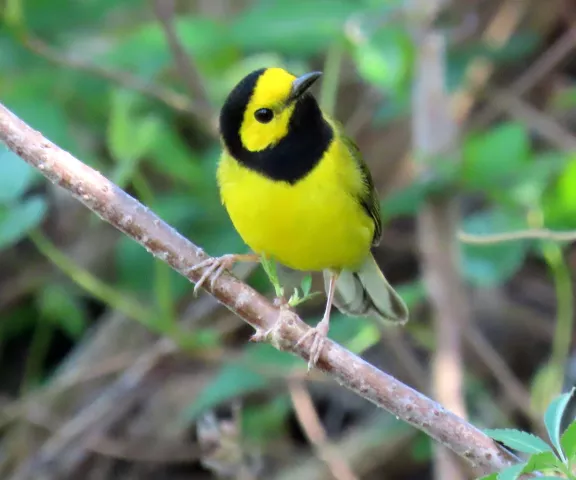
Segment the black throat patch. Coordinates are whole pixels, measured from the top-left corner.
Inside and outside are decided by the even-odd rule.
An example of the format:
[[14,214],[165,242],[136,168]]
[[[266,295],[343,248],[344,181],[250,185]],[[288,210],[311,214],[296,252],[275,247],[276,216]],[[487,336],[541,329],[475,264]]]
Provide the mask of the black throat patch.
[[244,113],[256,84],[265,69],[261,69],[253,72],[243,79],[229,95],[220,113],[220,131],[224,142],[230,154],[243,165],[275,181],[283,181],[294,184],[306,177],[318,163],[328,148],[333,138],[333,132],[331,126],[326,122],[316,101],[312,95],[306,94],[296,103],[288,130],[288,134],[273,147],[257,152],[252,152],[246,149],[242,143],[240,136],[240,129],[242,124]]

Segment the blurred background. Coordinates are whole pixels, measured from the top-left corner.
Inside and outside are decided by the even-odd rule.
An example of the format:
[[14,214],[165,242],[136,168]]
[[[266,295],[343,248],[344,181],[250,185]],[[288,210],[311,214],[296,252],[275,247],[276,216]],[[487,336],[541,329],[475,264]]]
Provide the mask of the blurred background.
[[[431,25],[422,26],[430,2],[379,0],[5,0],[0,3],[0,101],[52,141],[109,177],[212,255],[247,251],[219,203],[214,174],[220,148],[216,130],[218,110],[230,89],[247,73],[263,66],[282,66],[297,74],[320,69],[325,74],[313,91],[324,108],[336,116],[359,144],[380,192],[385,232],[375,254],[385,274],[408,302],[412,319],[404,329],[381,332],[372,322],[333,315],[330,337],[484,429],[512,427],[542,434],[542,413],[552,398],[574,385],[576,377],[571,232],[559,238],[496,239],[484,245],[456,239],[459,232],[482,235],[549,229],[568,232],[576,227],[576,4],[573,0],[471,0],[447,3]],[[204,293],[194,299],[191,284],[43,178],[0,145],[0,479],[332,479],[474,479],[469,467],[437,450],[426,436],[315,372],[306,377],[306,362],[266,345],[248,343],[253,330]],[[273,297],[262,269],[240,266],[234,271],[261,292]],[[325,299],[322,293],[297,309],[311,325],[320,319]],[[427,29],[434,29],[445,42],[447,51],[428,49]],[[309,281],[282,269],[282,279],[288,291]],[[321,277],[313,276],[312,291],[323,291]],[[449,103],[438,90],[437,81],[447,84]],[[453,146],[449,151],[434,145],[443,138]]]

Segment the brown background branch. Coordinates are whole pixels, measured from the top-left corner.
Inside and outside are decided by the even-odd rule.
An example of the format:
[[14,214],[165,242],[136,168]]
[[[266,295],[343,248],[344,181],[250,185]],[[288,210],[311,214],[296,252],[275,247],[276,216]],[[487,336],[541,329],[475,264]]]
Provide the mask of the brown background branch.
[[128,89],[136,91],[161,102],[173,109],[180,112],[200,116],[204,113],[200,106],[191,101],[187,96],[165,87],[151,83],[129,73],[110,69],[89,62],[82,59],[63,54],[54,49],[39,39],[29,35],[24,40],[23,44],[31,51],[47,60],[51,63],[99,77],[114,83]]
[[206,118],[211,114],[210,106],[204,85],[196,68],[179,39],[174,26],[175,0],[153,0],[154,11],[164,32],[169,47],[172,53],[177,70],[181,78],[185,83],[190,95],[194,98],[194,102],[202,112],[202,116]]
[[[152,212],[103,176],[64,151],[27,125],[6,108],[0,104],[0,140],[52,182],[67,190],[92,211],[139,243],[157,258],[169,264],[172,268],[193,281],[200,277],[203,271],[190,271],[190,267],[205,259],[203,251],[182,236]],[[502,469],[518,461],[516,457],[499,446],[479,430],[437,403],[376,368],[330,340],[320,356],[318,367],[333,377],[337,382],[417,428],[470,462],[482,474]],[[267,299],[233,276],[225,274],[216,282],[210,293],[258,331],[266,330],[274,326],[280,313]],[[272,335],[271,342],[276,348],[293,352],[308,361],[309,344],[294,348],[297,341],[309,328],[297,315],[286,311],[286,321]],[[40,455],[31,462],[37,465],[46,459]]]
[[[470,311],[463,283],[459,274],[458,249],[456,237],[458,222],[456,199],[448,195],[437,198],[429,198],[422,207],[417,218],[419,248],[423,270],[423,277],[433,310],[435,341],[431,374],[433,396],[441,403],[466,419],[466,406],[464,398],[464,378],[461,339],[462,326],[469,322]],[[423,38],[420,44],[414,91],[414,151],[419,160],[423,171],[432,173],[438,161],[455,161],[456,128],[449,109],[449,97],[446,91],[446,64],[445,41],[441,34],[431,30]],[[435,479],[463,479],[467,477],[460,463],[453,453],[439,445],[435,445],[434,454]]]

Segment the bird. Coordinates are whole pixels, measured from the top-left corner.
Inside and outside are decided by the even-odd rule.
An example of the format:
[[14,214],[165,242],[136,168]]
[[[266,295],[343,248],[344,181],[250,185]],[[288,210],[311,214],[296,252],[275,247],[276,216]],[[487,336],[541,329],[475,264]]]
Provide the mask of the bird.
[[195,291],[209,278],[212,283],[237,262],[257,262],[266,256],[293,270],[309,272],[322,272],[327,300],[322,319],[298,340],[296,347],[311,338],[308,371],[316,365],[329,333],[332,305],[347,315],[358,317],[371,317],[386,324],[404,325],[408,320],[408,310],[404,301],[383,275],[372,253],[372,248],[380,243],[382,228],[378,195],[370,172],[356,143],[346,135],[343,126],[323,111],[309,89],[321,76],[323,72],[315,71],[297,76],[280,67],[264,67],[247,74],[229,93],[220,110],[219,129],[222,151],[216,171],[220,199],[240,237],[253,253],[231,254],[210,258],[196,265],[194,269],[203,269],[203,274],[196,284]]

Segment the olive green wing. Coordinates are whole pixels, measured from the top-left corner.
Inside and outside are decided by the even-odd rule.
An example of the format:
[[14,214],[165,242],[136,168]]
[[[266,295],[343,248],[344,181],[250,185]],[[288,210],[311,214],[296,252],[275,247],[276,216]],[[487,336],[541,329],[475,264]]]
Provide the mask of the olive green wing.
[[375,246],[379,244],[382,236],[382,224],[380,212],[380,205],[378,195],[373,182],[370,170],[364,161],[361,153],[355,142],[343,132],[342,128],[338,125],[341,140],[346,146],[354,159],[360,168],[363,179],[366,186],[365,193],[358,197],[359,202],[374,222],[375,228],[372,243]]

